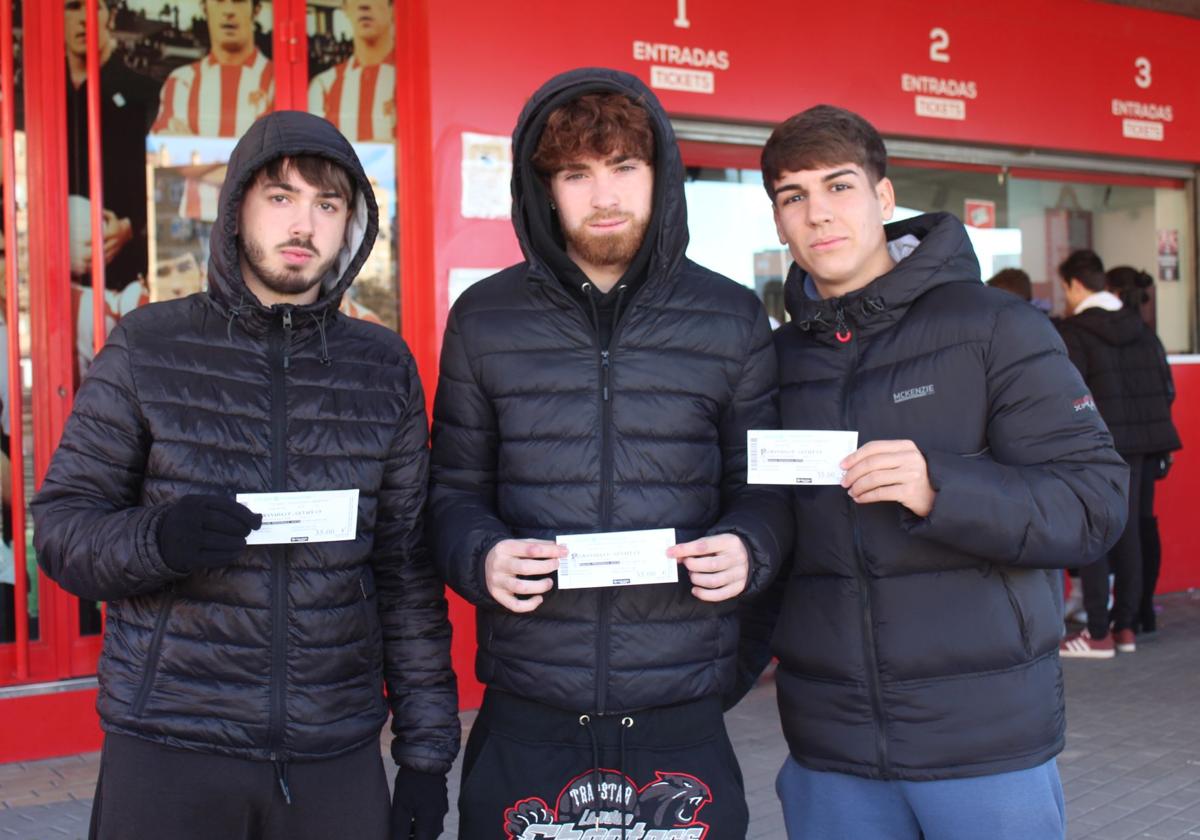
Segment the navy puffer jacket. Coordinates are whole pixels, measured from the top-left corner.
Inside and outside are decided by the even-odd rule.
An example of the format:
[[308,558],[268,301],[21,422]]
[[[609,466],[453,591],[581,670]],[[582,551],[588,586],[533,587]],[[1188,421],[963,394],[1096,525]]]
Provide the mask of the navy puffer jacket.
[[[394,716],[393,755],[401,765],[427,772],[446,773],[458,749],[459,733],[444,592],[422,544],[422,522],[428,467],[426,422],[421,387],[412,358],[400,337],[385,328],[338,315],[337,305],[371,250],[378,219],[372,189],[348,143],[328,122],[305,114],[282,112],[263,118],[241,139],[230,160],[212,240],[208,293],[142,307],[121,320],[88,372],[34,508],[38,560],[51,578],[81,598],[109,601],[97,706],[105,730],[177,747],[252,759],[301,760],[332,757],[376,741],[390,706]],[[270,160],[299,153],[330,157],[357,179],[358,197],[344,247],[315,304],[264,307],[249,293],[240,275],[235,227],[242,197],[253,173]],[[351,541],[249,547],[232,566],[181,574],[164,564],[157,540],[158,525],[170,504],[186,494],[351,489],[360,490],[356,539]]]
[[807,276],[795,266],[785,288],[792,321],[776,333],[781,366],[781,410],[785,428],[858,430],[860,445],[879,439],[912,439],[923,452],[937,497],[929,517],[918,518],[896,503],[855,504],[840,486],[797,489],[797,542],[791,574],[779,582],[784,604],[773,639],[781,719],[792,756],[805,767],[885,779],[927,780],[982,775],[1034,767],[1062,750],[1064,729],[1063,686],[1057,650],[1063,626],[1057,573],[1046,569],[1077,566],[1102,555],[1124,528],[1127,471],[1088,392],[1046,317],[1022,300],[983,286],[964,226],[950,214],[934,214],[887,226],[889,239],[914,235],[921,243],[891,271],[855,293],[821,301],[805,291]]
[[[792,533],[786,499],[777,489],[745,484],[747,428],[777,428],[777,370],[767,318],[753,292],[686,259],[687,233],[682,164],[668,119],[650,90],[628,73],[585,69],[560,76],[534,94],[521,116],[514,138],[514,223],[527,260],[480,282],[458,299],[448,321],[434,415],[431,502],[432,536],[440,569],[457,592],[478,607],[478,675],[492,686],[568,710],[596,712],[630,711],[723,693],[733,682],[738,640],[736,601],[712,604],[694,598],[685,571],[677,584],[552,591],[533,614],[514,614],[495,604],[484,583],[484,558],[504,538],[674,527],[679,542],[722,531],[738,534],[749,548],[751,593],[768,585]],[[646,106],[657,138],[656,192],[646,279],[624,306],[605,354],[586,307],[568,291],[530,241],[529,216],[547,210],[530,186],[529,160],[548,110],[586,91],[617,91]]]

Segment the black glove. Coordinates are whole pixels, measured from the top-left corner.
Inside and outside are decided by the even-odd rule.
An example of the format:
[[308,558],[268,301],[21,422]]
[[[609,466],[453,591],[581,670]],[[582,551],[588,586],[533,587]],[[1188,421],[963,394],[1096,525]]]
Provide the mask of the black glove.
[[262,515],[253,513],[243,505],[227,498],[210,495],[187,495],[173,504],[162,518],[158,533],[159,549],[165,563],[177,572],[189,572],[199,569],[220,567],[234,562],[245,548],[247,534],[261,526]]
[[444,818],[449,809],[446,776],[430,774],[401,767],[397,772],[392,803],[390,840],[435,840],[442,832]]

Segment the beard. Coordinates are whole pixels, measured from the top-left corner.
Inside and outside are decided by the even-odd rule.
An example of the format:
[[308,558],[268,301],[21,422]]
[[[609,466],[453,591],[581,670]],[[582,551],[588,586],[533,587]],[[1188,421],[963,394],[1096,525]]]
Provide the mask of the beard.
[[[649,218],[638,218],[627,212],[605,213],[589,214],[578,227],[563,230],[564,238],[574,251],[586,262],[595,266],[623,266],[631,263],[642,243],[649,225]],[[587,226],[593,223],[614,219],[628,219],[631,223],[622,231],[605,234],[595,234],[588,231]]]
[[320,282],[335,259],[336,255],[320,261],[321,254],[311,240],[292,239],[280,244],[277,248],[304,248],[313,252],[317,259],[307,266],[284,266],[276,271],[267,264],[267,251],[260,243],[248,237],[241,239],[241,250],[251,270],[260,282],[268,289],[277,294],[290,296],[304,294]]

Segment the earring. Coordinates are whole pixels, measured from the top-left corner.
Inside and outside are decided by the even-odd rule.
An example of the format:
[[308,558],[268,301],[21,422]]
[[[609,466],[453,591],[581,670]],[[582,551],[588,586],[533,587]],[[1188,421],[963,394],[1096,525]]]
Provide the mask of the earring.
[[557,208],[556,204],[552,201],[548,204],[551,210],[556,210]]

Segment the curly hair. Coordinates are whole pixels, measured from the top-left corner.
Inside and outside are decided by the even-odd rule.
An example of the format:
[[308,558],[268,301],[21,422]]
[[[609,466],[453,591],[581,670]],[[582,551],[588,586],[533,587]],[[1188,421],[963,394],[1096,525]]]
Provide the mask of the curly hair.
[[549,178],[573,162],[590,157],[605,159],[615,155],[627,156],[653,164],[655,155],[655,139],[648,112],[632,99],[620,93],[593,93],[584,95],[556,109],[550,114],[531,160],[535,169],[541,176]]

